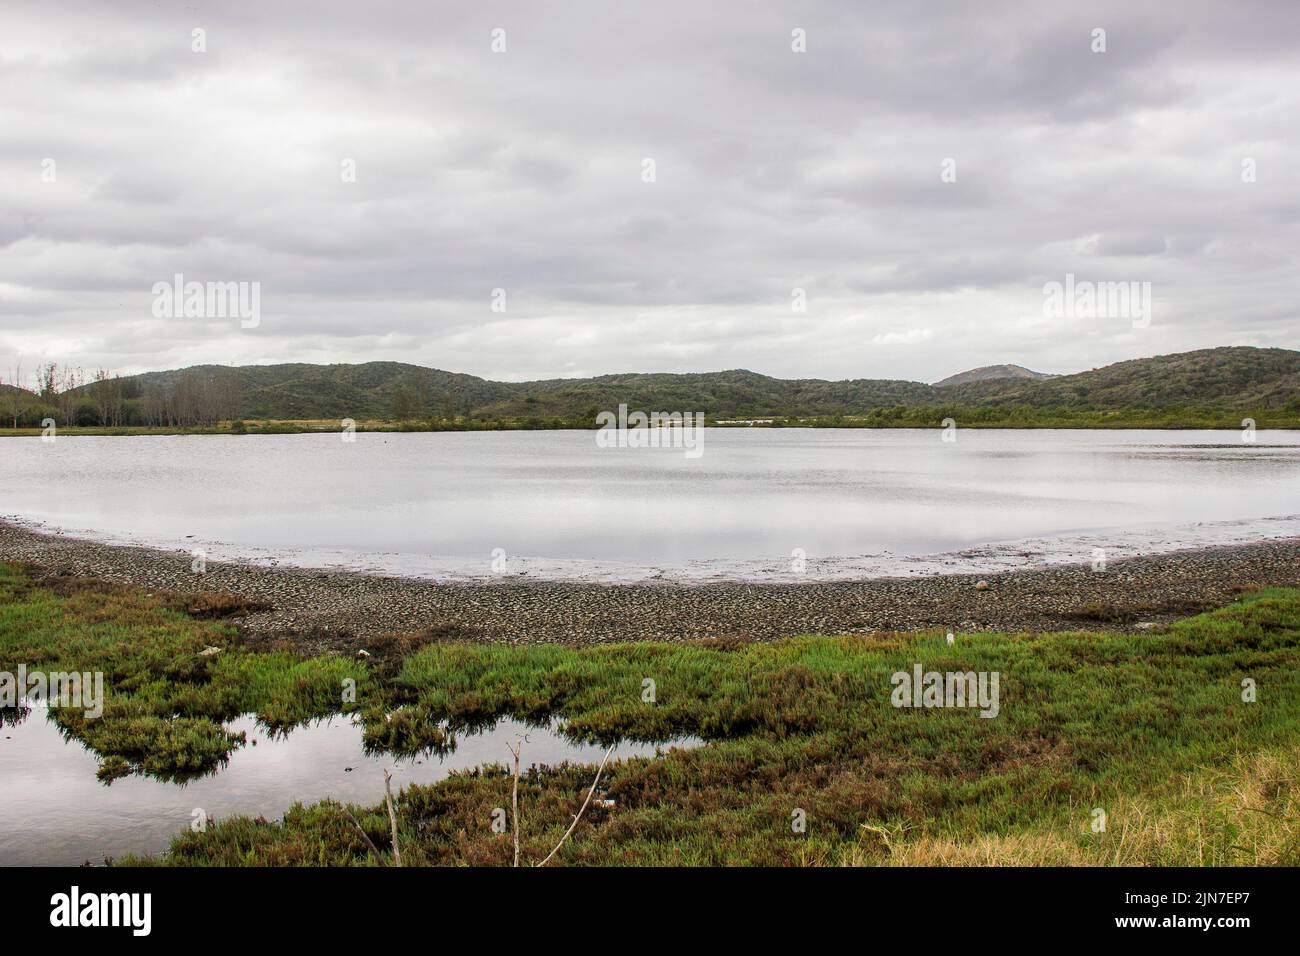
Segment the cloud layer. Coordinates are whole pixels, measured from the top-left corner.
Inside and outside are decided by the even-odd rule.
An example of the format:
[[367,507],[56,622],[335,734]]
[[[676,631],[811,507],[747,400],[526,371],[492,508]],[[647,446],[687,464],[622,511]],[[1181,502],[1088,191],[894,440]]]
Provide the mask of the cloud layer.
[[[744,367],[779,376],[938,378],[971,366],[1008,362],[1061,373],[1137,356],[1227,344],[1299,346],[1300,171],[1300,5],[1118,2],[1076,11],[1044,4],[657,3],[227,3],[197,6],[9,3],[0,15],[0,372],[50,359],[126,372],[202,363],[408,361],[509,380],[624,371],[697,371]],[[244,330],[236,318],[155,318],[151,287],[179,273],[194,281],[261,283],[261,324]],[[1115,316],[1047,316],[1042,287],[1070,273],[1087,280],[1151,282],[1156,304],[1149,328]],[[795,30],[806,35],[806,53],[791,50]],[[505,52],[493,52],[493,30],[504,30]],[[505,311],[492,311],[494,289],[504,290]]]

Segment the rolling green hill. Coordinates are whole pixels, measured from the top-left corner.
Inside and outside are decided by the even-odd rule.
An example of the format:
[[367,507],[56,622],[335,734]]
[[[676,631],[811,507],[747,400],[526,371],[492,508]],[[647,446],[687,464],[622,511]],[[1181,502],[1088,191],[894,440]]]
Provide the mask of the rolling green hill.
[[516,395],[475,411],[482,418],[512,418],[533,416],[571,418],[593,410],[615,409],[621,402],[633,409],[677,411],[703,411],[711,417],[720,418],[861,414],[874,407],[917,404],[935,398],[932,387],[916,382],[868,379],[841,381],[775,379],[743,369],[711,373],[678,374],[652,373],[608,375],[594,378],[541,381],[520,384]]
[[1036,372],[1019,365],[1003,364],[977,368],[953,375],[934,383],[936,388],[960,385],[972,382],[999,379],[1043,380],[1056,376],[1046,373]]
[[963,403],[1003,407],[1015,405],[1046,409],[1098,410],[1181,407],[1186,408],[1281,409],[1300,395],[1300,351],[1273,348],[1225,347],[1121,362],[1090,371],[1039,381],[1000,379],[958,385],[949,390],[952,398]]
[[143,393],[153,387],[169,388],[188,375],[225,377],[232,380],[240,398],[234,417],[260,419],[389,418],[405,400],[412,414],[464,415],[481,406],[506,400],[514,395],[517,386],[487,381],[478,377],[396,362],[328,365],[290,364],[233,367],[203,366],[131,376],[123,380],[136,383]]
[[686,374],[636,373],[509,383],[396,362],[326,365],[204,366],[149,373],[87,384],[60,395],[0,392],[0,422],[15,404],[22,405],[22,424],[30,426],[46,415],[73,425],[188,427],[226,420],[372,420],[473,424],[590,425],[598,412],[624,405],[645,411],[703,412],[711,419],[776,419],[788,423],[895,425],[926,424],[950,415],[972,424],[1041,425],[1233,425],[1247,415],[1274,422],[1290,415],[1300,426],[1300,351],[1276,348],[1226,347],[1121,362],[1076,374],[1042,378],[984,376],[985,369],[953,376],[938,385],[896,380],[779,379],[744,370]]

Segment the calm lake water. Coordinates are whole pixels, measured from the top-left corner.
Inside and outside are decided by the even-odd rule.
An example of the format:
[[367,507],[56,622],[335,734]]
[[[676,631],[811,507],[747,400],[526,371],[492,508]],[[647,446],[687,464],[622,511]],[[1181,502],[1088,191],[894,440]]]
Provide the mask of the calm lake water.
[[[445,778],[453,771],[491,764],[513,765],[507,748],[526,735],[522,748],[522,763],[554,766],[564,762],[599,764],[607,748],[571,742],[554,727],[536,727],[505,719],[484,733],[458,735],[456,749],[448,754],[398,759],[364,752],[361,727],[345,716],[312,723],[273,738],[249,716],[226,725],[235,732],[246,732],[247,742],[233,753],[227,765],[211,775],[180,785],[140,776],[124,777],[107,786],[96,779],[98,759],[79,743],[67,741],[39,702],[21,724],[0,726],[0,865],[79,865],[133,853],[162,853],[176,835],[189,828],[198,809],[210,820],[235,815],[261,816],[277,821],[294,802],[309,804],[328,799],[368,806],[383,802],[383,769],[392,771],[394,793],[414,783],[428,784]],[[663,745],[621,742],[611,760],[654,755],[657,750],[699,745],[699,740],[685,739]]]
[[959,430],[955,443],[944,443],[939,430],[791,430],[707,429],[700,458],[672,448],[597,448],[592,432],[357,434],[351,444],[337,434],[270,436],[71,437],[0,440],[0,514],[99,539],[183,550],[204,550],[209,559],[355,568],[452,580],[493,579],[502,574],[604,581],[828,578],[997,568],[1089,559],[1092,547],[1106,547],[1110,557],[1300,534],[1300,431],[1261,431],[1250,444],[1236,431]]

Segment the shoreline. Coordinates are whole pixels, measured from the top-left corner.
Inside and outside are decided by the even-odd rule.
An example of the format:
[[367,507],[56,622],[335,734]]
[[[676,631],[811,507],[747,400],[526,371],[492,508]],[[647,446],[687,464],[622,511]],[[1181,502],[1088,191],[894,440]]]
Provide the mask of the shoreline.
[[[57,425],[58,437],[123,437],[220,436],[246,437],[262,435],[338,434],[345,419],[277,419],[234,422],[225,421],[210,425],[180,426],[121,425],[117,426]],[[1135,417],[1131,418],[1063,418],[1026,421],[1013,418],[982,418],[975,416],[959,419],[961,429],[1025,431],[1219,431],[1241,434],[1241,413],[1201,420]],[[557,420],[532,423],[513,420],[477,420],[470,422],[441,422],[369,420],[355,422],[354,431],[361,433],[414,434],[577,431],[595,433],[600,429],[592,424]],[[897,421],[879,421],[862,417],[844,416],[837,418],[816,418],[729,420],[707,422],[703,427],[716,429],[923,430],[942,428],[941,420],[915,417]],[[1293,417],[1262,412],[1253,415],[1257,431],[1290,432],[1300,430]],[[44,428],[36,426],[9,427],[0,423],[0,438],[42,437]]]
[[962,631],[1136,630],[1227,603],[1242,591],[1259,586],[1300,586],[1300,537],[1112,560],[1105,572],[1093,572],[1087,564],[1033,569],[805,583],[750,583],[742,582],[611,584],[554,581],[451,583],[354,571],[273,567],[209,561],[205,575],[191,573],[189,552],[106,544],[62,534],[38,532],[0,520],[0,562],[33,564],[49,576],[94,578],[147,591],[226,592],[246,601],[271,605],[238,618],[241,633],[252,643],[286,643],[315,653],[355,652],[381,635],[400,633],[431,640],[456,640],[483,643],[579,645],[635,641],[761,641],[802,634],[848,634],[945,628]]

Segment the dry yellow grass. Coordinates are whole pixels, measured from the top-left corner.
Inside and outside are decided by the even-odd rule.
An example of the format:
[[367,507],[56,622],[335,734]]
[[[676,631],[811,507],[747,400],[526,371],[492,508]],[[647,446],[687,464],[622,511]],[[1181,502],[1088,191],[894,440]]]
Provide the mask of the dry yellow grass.
[[1166,865],[1245,866],[1294,866],[1300,864],[1300,745],[1238,757],[1229,769],[1205,768],[1186,776],[1163,797],[1125,797],[1104,808],[1108,814],[1106,832],[1091,832],[1091,808],[1079,808],[1077,828],[1037,829],[1006,835],[987,835],[967,840],[911,834],[899,826],[864,824],[862,841],[838,860],[809,858],[809,864],[921,866],[1162,866]]

